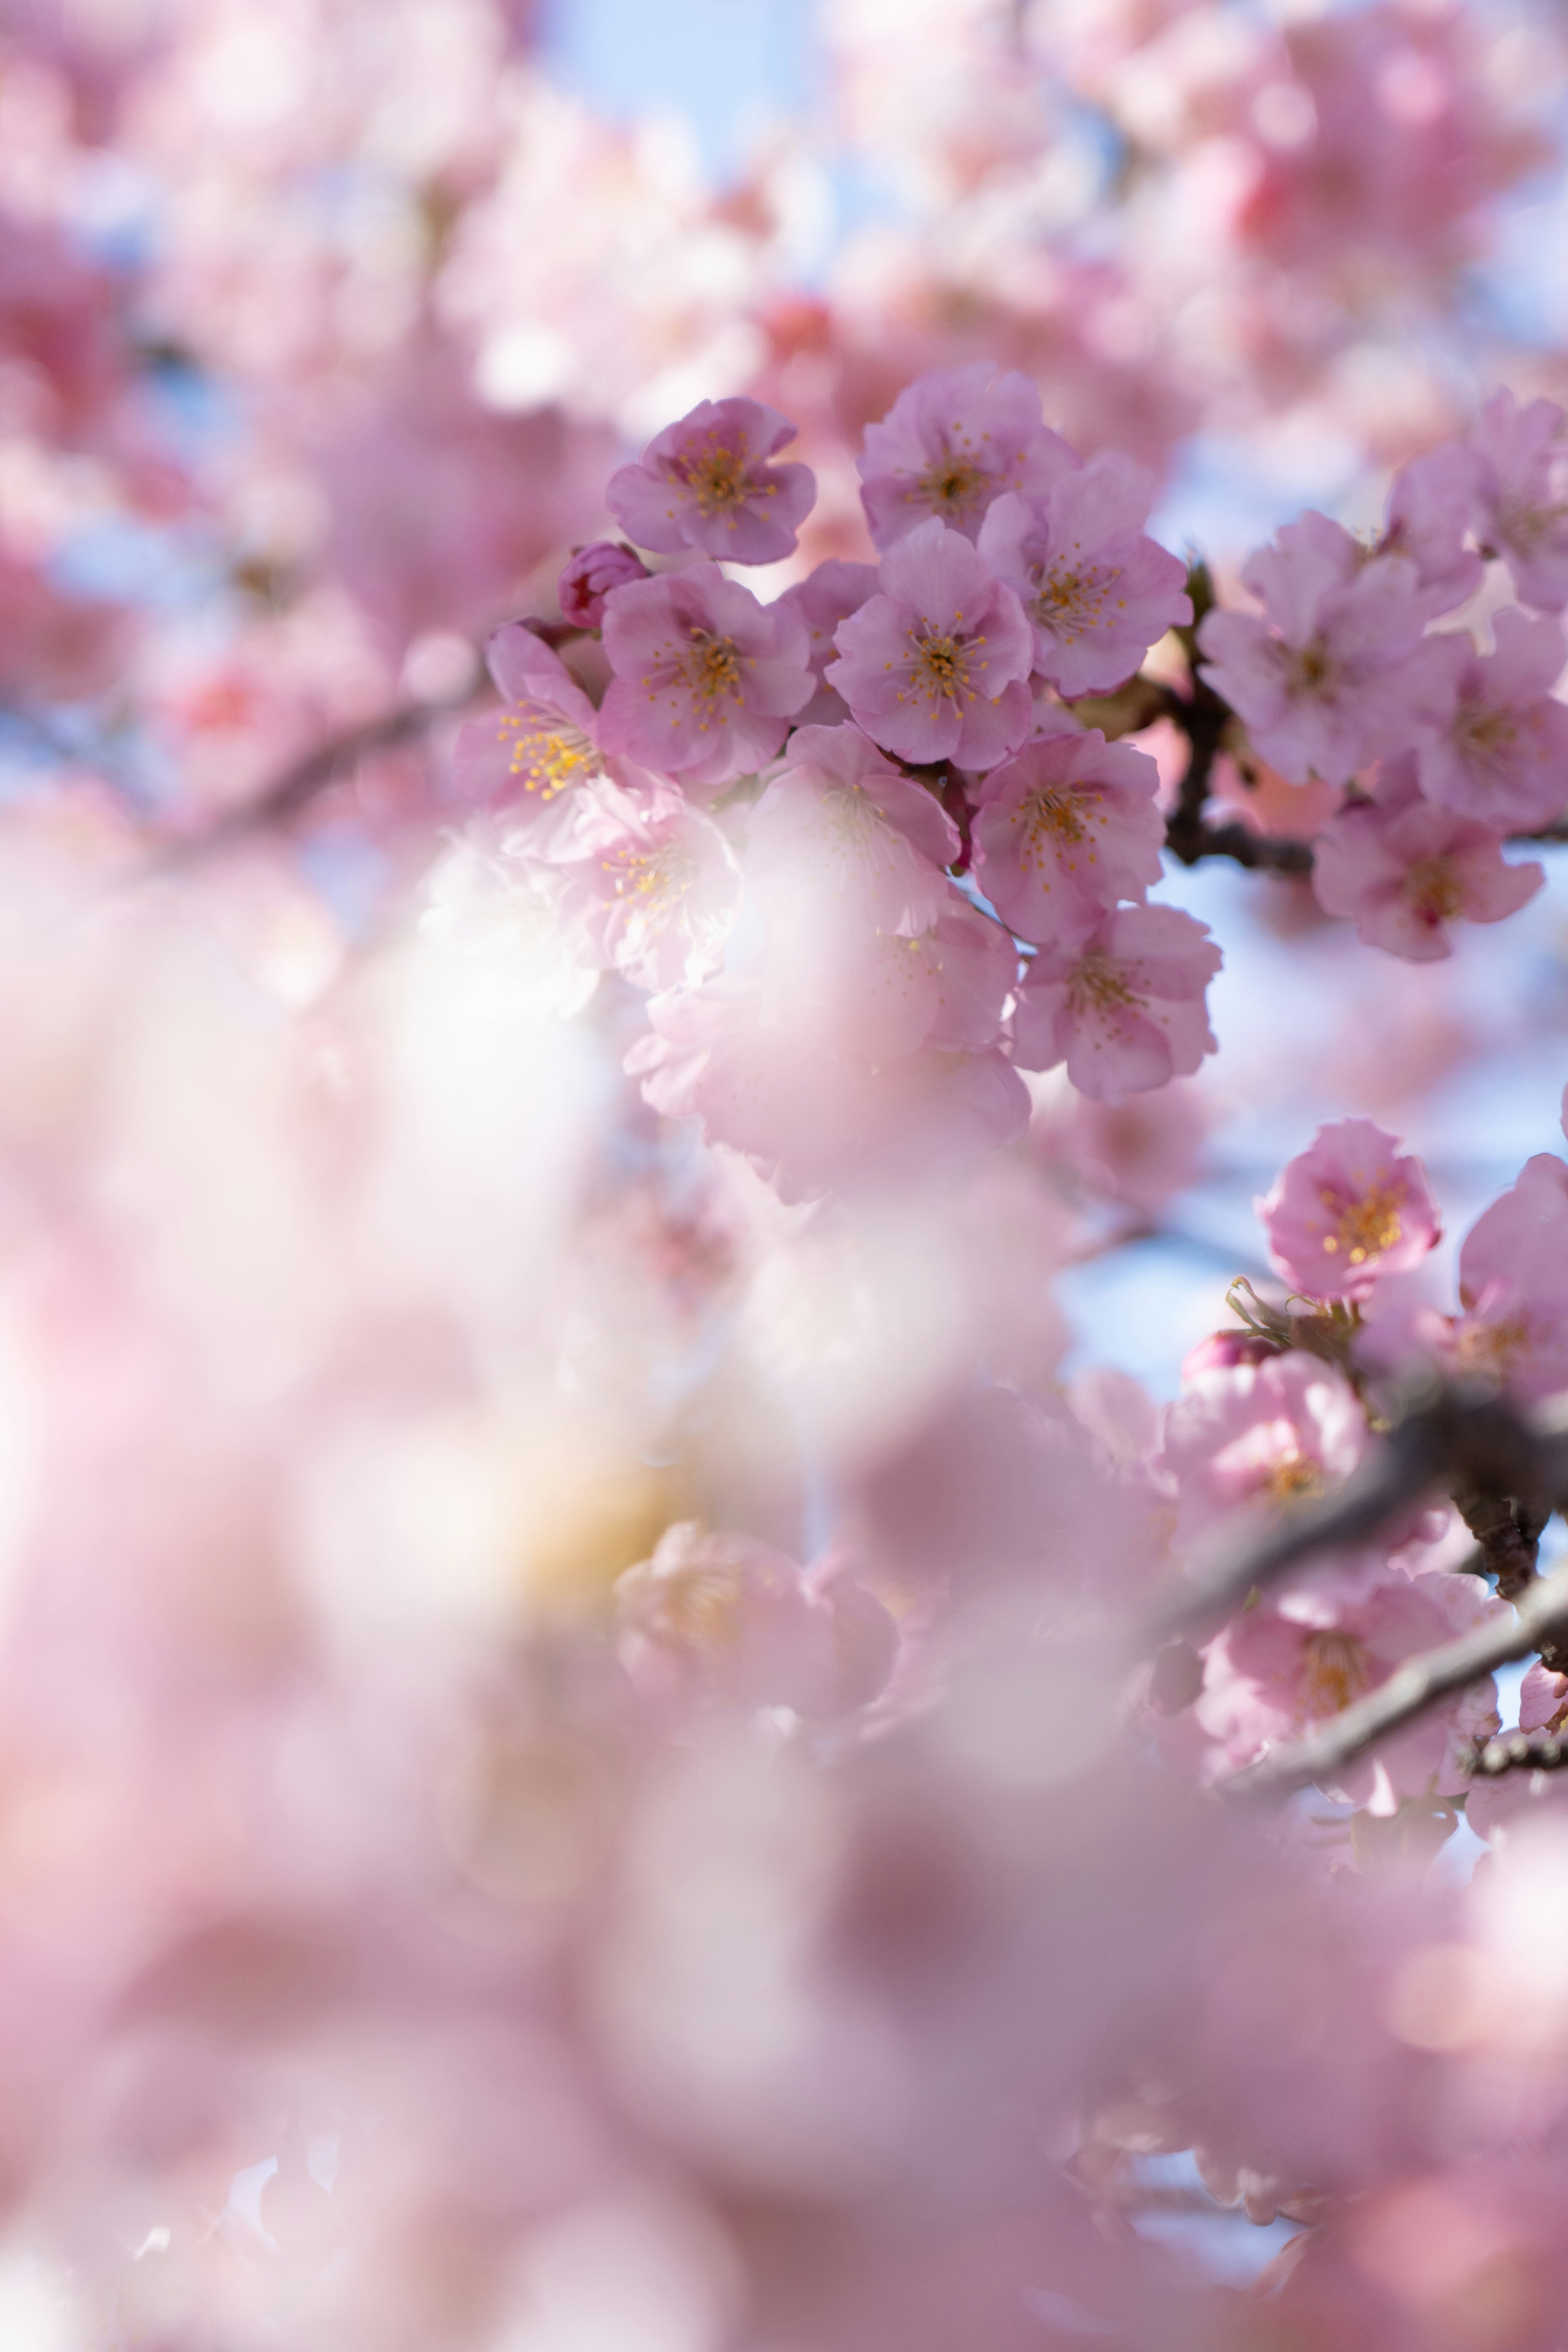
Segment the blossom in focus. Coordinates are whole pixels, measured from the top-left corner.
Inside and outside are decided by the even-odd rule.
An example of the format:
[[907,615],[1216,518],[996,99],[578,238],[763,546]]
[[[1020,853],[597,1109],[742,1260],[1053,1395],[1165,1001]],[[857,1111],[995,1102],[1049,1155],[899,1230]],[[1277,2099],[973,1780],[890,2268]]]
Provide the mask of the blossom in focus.
[[806,625],[809,663],[817,684],[817,692],[797,716],[796,727],[830,725],[848,718],[848,709],[840,695],[825,682],[826,667],[837,657],[835,636],[838,625],[868,602],[878,591],[878,566],[873,564],[830,558],[816,565],[807,578],[785,590],[777,602],[796,610]]
[[619,1654],[632,1681],[645,1697],[666,1705],[709,1696],[748,1706],[785,1706],[808,1717],[829,1718],[869,1703],[887,1683],[898,1647],[897,1629],[886,1608],[852,1575],[826,1562],[823,1572],[805,1572],[784,1556],[746,1536],[707,1534],[691,1523],[679,1523],[667,1529],[651,1559],[624,1573],[616,1589]]
[[1340,1483],[1354,1470],[1367,1446],[1365,1413],[1345,1377],[1318,1357],[1294,1350],[1258,1358],[1243,1336],[1237,1348],[1216,1348],[1215,1339],[1204,1343],[1206,1353],[1164,1415],[1158,1467],[1177,1492],[1176,1542],[1184,1546],[1242,1507],[1279,1507],[1306,1500]]
[[1022,1068],[1047,1070],[1065,1060],[1068,1077],[1080,1093],[1095,1098],[1116,1098],[1193,1072],[1216,1045],[1207,1022],[1205,991],[1223,961],[1205,926],[1180,909],[1135,905],[1109,912],[1089,936],[1043,948],[1033,961],[1020,991],[1015,1019],[1016,1057]]
[[785,766],[760,797],[748,822],[745,863],[749,888],[772,922],[812,920],[824,903],[844,903],[870,931],[908,936],[926,930],[951,902],[952,891],[942,870],[960,854],[958,830],[932,794],[890,764],[858,727],[798,727],[789,740]]
[[1450,1349],[1459,1369],[1471,1377],[1493,1381],[1524,1403],[1568,1390],[1568,1167],[1552,1153],[1530,1158],[1513,1186],[1483,1212],[1464,1240],[1459,1255],[1458,1288],[1462,1314],[1451,1335]]
[[1505,558],[1521,599],[1542,613],[1559,613],[1568,606],[1568,446],[1560,436],[1564,413],[1555,403],[1538,398],[1521,408],[1510,390],[1500,389],[1484,404],[1471,429],[1468,445],[1478,462],[1475,526],[1485,551]]
[[631,548],[616,541],[596,541],[576,550],[558,575],[557,596],[564,620],[589,631],[602,626],[605,597],[615,588],[651,575]]
[[1448,704],[1441,662],[1422,642],[1424,616],[1415,567],[1400,556],[1382,556],[1363,562],[1351,536],[1322,516],[1310,516],[1280,531],[1279,547],[1258,551],[1247,562],[1242,579],[1265,605],[1266,618],[1224,611],[1209,613],[1198,632],[1211,685],[1242,717],[1258,753],[1290,782],[1344,782],[1370,759],[1405,748],[1440,720]]
[[[1383,1683],[1403,1661],[1510,1612],[1479,1578],[1437,1570],[1410,1578],[1388,1572],[1367,1587],[1317,1577],[1239,1612],[1209,1648],[1197,1719],[1221,1743],[1231,1767],[1249,1765],[1279,1742],[1297,1738]],[[1498,1727],[1495,1688],[1489,1675],[1454,1694],[1336,1776],[1331,1789],[1377,1815],[1394,1812],[1402,1797],[1460,1793],[1468,1783],[1461,1748]]]
[[605,777],[579,792],[544,853],[546,877],[566,936],[580,940],[589,961],[613,965],[637,984],[654,992],[700,977],[717,967],[740,908],[740,877],[733,853],[720,828],[675,788],[658,780],[638,792],[626,791]]
[[1440,1221],[1423,1167],[1414,1156],[1401,1154],[1397,1140],[1367,1118],[1352,1118],[1321,1127],[1310,1147],[1288,1163],[1267,1197],[1257,1203],[1275,1265],[1298,1292],[1313,1299],[1365,1298],[1380,1275],[1404,1273],[1417,1265],[1440,1237]]
[[554,803],[605,770],[598,744],[598,717],[588,697],[552,649],[521,623],[508,625],[492,636],[486,654],[491,676],[506,700],[504,709],[466,722],[458,734],[452,767],[457,786],[465,798],[504,809],[510,822],[532,824]]
[[1440,635],[1428,641],[1447,663],[1453,697],[1452,715],[1415,752],[1420,788],[1427,799],[1487,824],[1499,834],[1549,824],[1568,805],[1568,709],[1551,693],[1563,668],[1564,648],[1562,625],[1548,614],[1533,620],[1517,611],[1502,610],[1494,617],[1495,653],[1478,654],[1467,634]]
[[1405,772],[1403,790],[1381,781],[1377,798],[1343,808],[1314,839],[1311,886],[1324,912],[1354,919],[1362,940],[1414,961],[1438,961],[1452,953],[1449,926],[1459,920],[1490,924],[1519,909],[1542,887],[1545,877],[1539,863],[1510,865],[1503,857],[1499,835],[1473,819],[1422,800],[1415,787],[1414,757],[1390,765]]
[[885,418],[868,426],[859,467],[862,500],[874,542],[884,551],[931,519],[973,541],[990,505],[1005,492],[1042,493],[1061,475],[1076,468],[1079,460],[1068,443],[1044,425],[1038,389],[1027,376],[983,362],[924,373],[902,392]]
[[780,605],[765,606],[711,563],[699,562],[687,571],[624,584],[610,593],[604,615],[604,643],[615,675],[599,714],[600,742],[605,750],[624,753],[659,773],[679,774],[689,787],[718,787],[764,764],[782,746],[789,719],[811,698],[814,682],[806,662],[805,627],[796,612]]
[[1093,929],[1120,898],[1142,898],[1148,885],[1159,879],[1165,823],[1156,803],[1159,773],[1152,758],[1130,745],[1107,742],[1099,729],[1037,737],[984,778],[973,827],[975,874],[988,898],[1018,937],[1043,943],[1078,937]]
[[1110,688],[1135,672],[1151,646],[1169,628],[1193,620],[1184,563],[1143,532],[1152,488],[1147,473],[1116,453],[1103,453],[1081,467],[1060,475],[1048,490],[1029,499],[1007,491],[988,509],[976,544],[998,577],[1017,593],[1035,631],[1035,672],[1068,698]]
[[796,426],[777,411],[755,400],[737,397],[700,403],[689,415],[654,437],[637,462],[622,467],[611,477],[605,500],[624,531],[637,544],[668,554],[690,546],[716,560],[766,564],[788,554],[796,546],[796,530],[815,501],[816,485],[811,470],[801,463],[770,464],[775,453],[796,436]]
[[878,593],[840,624],[835,636],[840,656],[825,670],[826,681],[842,696],[858,725],[882,747],[915,762],[949,759],[973,772],[992,768],[1024,740],[1033,718],[1027,681],[1032,657],[1031,632],[1016,595],[998,583],[968,541],[934,518],[901,539],[881,561]]

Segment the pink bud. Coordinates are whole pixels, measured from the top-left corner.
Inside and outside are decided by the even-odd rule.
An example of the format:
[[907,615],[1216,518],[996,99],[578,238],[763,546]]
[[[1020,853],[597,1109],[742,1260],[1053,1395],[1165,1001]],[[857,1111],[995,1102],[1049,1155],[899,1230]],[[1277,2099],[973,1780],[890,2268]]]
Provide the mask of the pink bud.
[[584,628],[598,628],[602,623],[605,598],[612,590],[628,582],[650,576],[647,568],[626,544],[601,540],[576,549],[560,573],[557,593],[563,616],[568,622]]

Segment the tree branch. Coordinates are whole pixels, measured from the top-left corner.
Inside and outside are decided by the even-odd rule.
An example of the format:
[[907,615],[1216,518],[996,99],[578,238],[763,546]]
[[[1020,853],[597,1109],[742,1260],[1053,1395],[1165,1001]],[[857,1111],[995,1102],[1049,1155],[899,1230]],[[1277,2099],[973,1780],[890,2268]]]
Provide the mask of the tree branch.
[[1500,1399],[1487,1393],[1451,1388],[1404,1415],[1337,1491],[1275,1520],[1261,1530],[1253,1528],[1218,1547],[1146,1622],[1142,1646],[1150,1652],[1180,1636],[1207,1630],[1258,1591],[1321,1552],[1363,1545],[1433,1489],[1453,1484],[1554,1506],[1568,1496],[1568,1436],[1532,1425]]
[[1229,1776],[1217,1785],[1228,1794],[1281,1793],[1315,1781],[1331,1781],[1375,1742],[1412,1722],[1444,1697],[1469,1686],[1501,1665],[1529,1655],[1568,1629],[1568,1570],[1533,1584],[1521,1600],[1513,1623],[1486,1624],[1424,1655],[1405,1662],[1381,1686],[1337,1715],[1303,1740],[1277,1749],[1258,1763]]

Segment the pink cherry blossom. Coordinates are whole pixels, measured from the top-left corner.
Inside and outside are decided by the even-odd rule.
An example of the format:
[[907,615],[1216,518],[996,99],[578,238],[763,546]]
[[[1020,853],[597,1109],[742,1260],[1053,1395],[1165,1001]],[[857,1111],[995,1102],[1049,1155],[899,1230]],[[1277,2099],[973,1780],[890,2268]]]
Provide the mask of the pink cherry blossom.
[[506,701],[504,709],[465,723],[456,740],[453,764],[457,788],[467,798],[504,808],[512,824],[533,824],[558,801],[605,770],[600,750],[598,713],[556,653],[521,623],[499,630],[489,642],[487,656],[490,673]]
[[1053,943],[1085,934],[1121,898],[1142,898],[1148,885],[1159,879],[1165,823],[1156,803],[1159,781],[1154,761],[1128,744],[1108,744],[1100,730],[1060,733],[1033,740],[984,780],[973,825],[974,872],[987,898],[1018,937]]
[[1564,412],[1554,403],[1539,398],[1521,407],[1506,388],[1496,393],[1481,409],[1468,436],[1468,447],[1479,463],[1475,527],[1486,551],[1504,556],[1521,600],[1543,612],[1557,613],[1568,606],[1568,446],[1560,436]]
[[1480,558],[1465,545],[1474,508],[1479,464],[1463,443],[1452,442],[1407,460],[1395,473],[1385,508],[1384,529],[1374,552],[1403,556],[1415,567],[1421,612],[1428,620],[1466,601],[1479,584],[1484,572]]
[[976,544],[999,578],[1018,593],[1035,630],[1035,672],[1068,698],[1110,688],[1136,671],[1149,647],[1170,627],[1192,621],[1184,564],[1142,530],[1150,505],[1149,476],[1116,453],[1101,453],[1084,467],[1060,475],[1048,490],[1029,499],[1007,491],[989,507]]
[[638,759],[656,772],[679,774],[688,786],[716,788],[760,767],[774,755],[784,740],[789,718],[810,699],[814,683],[806,664],[805,627],[795,611],[764,606],[712,564],[702,562],[683,572],[618,586],[607,597],[603,626],[605,646],[615,675],[599,715],[603,748]]
[[566,936],[581,940],[588,961],[614,966],[638,985],[653,992],[701,977],[717,967],[740,908],[741,882],[734,856],[722,832],[672,786],[656,781],[640,792],[625,791],[605,777],[579,790],[544,851],[544,874]]
[[926,930],[952,901],[952,889],[942,870],[960,855],[959,831],[931,793],[889,763],[858,727],[796,728],[788,744],[785,767],[759,799],[748,822],[745,868],[752,894],[774,922],[811,920],[825,901],[845,903],[871,931],[907,936]]
[[872,1701],[889,1677],[898,1644],[897,1628],[885,1607],[843,1566],[808,1574],[773,1549],[746,1536],[707,1534],[686,1521],[667,1528],[651,1559],[624,1573],[616,1587],[619,1655],[644,1697],[665,1706],[710,1698],[745,1706],[786,1706],[812,1718],[839,1716]]
[[1482,1213],[1466,1237],[1460,1250],[1458,1291],[1462,1315],[1449,1341],[1456,1362],[1468,1375],[1496,1381],[1521,1401],[1530,1402],[1568,1389],[1568,1167],[1552,1154],[1539,1154],[1529,1160],[1513,1186]]
[[1288,1163],[1267,1197],[1255,1204],[1268,1234],[1271,1259],[1300,1294],[1317,1299],[1365,1298],[1381,1275],[1403,1273],[1417,1265],[1440,1237],[1440,1222],[1424,1169],[1414,1156],[1401,1154],[1397,1139],[1366,1118],[1352,1118],[1321,1127],[1310,1147]]
[[632,549],[620,542],[597,541],[575,550],[558,577],[557,596],[564,620],[584,629],[597,629],[602,625],[605,597],[614,588],[651,575]]
[[1184,1547],[1240,1509],[1277,1509],[1338,1485],[1354,1470],[1368,1444],[1365,1413],[1345,1377],[1320,1359],[1300,1351],[1258,1355],[1246,1349],[1218,1351],[1224,1361],[1214,1361],[1215,1341],[1204,1343],[1209,1353],[1165,1413],[1157,1467],[1177,1496],[1176,1542]]
[[1494,923],[1523,906],[1544,885],[1544,869],[1536,862],[1510,865],[1503,859],[1500,836],[1480,823],[1421,800],[1415,787],[1414,754],[1390,765],[1403,773],[1403,790],[1381,779],[1377,798],[1343,808],[1314,839],[1312,878],[1313,894],[1327,913],[1354,919],[1360,939],[1415,962],[1444,959],[1453,952],[1449,927],[1457,920]]
[[967,541],[933,518],[906,535],[881,561],[878,593],[837,626],[838,658],[826,668],[826,681],[845,698],[857,722],[877,743],[913,761],[950,759],[973,773],[994,766],[1022,742],[1031,724],[1032,706],[1026,683],[1032,656],[1030,629],[1016,596],[998,583]]
[[1454,696],[1453,716],[1416,752],[1420,789],[1428,799],[1492,827],[1497,834],[1549,824],[1568,805],[1568,708],[1552,698],[1565,660],[1563,626],[1550,615],[1532,620],[1518,611],[1503,610],[1494,617],[1495,654],[1479,655],[1467,635],[1437,635],[1428,642],[1447,661]]
[[825,682],[826,668],[837,656],[835,635],[839,623],[862,607],[878,591],[878,566],[831,558],[818,564],[808,577],[784,591],[778,603],[795,608],[806,625],[809,659],[818,691],[798,715],[796,726],[834,725],[848,717],[848,709],[840,695]]
[[[1331,1717],[1384,1681],[1405,1659],[1510,1612],[1479,1578],[1434,1570],[1411,1579],[1390,1574],[1360,1590],[1320,1579],[1240,1612],[1209,1649],[1197,1719],[1223,1745],[1228,1763],[1239,1768]],[[1402,1797],[1461,1792],[1468,1783],[1461,1752],[1465,1744],[1495,1729],[1498,1720],[1494,1685],[1489,1676],[1448,1698],[1336,1779],[1331,1789],[1378,1815],[1394,1812]]]
[[1205,991],[1223,961],[1204,926],[1178,908],[1141,906],[1120,908],[1105,916],[1089,936],[1046,948],[1033,960],[1021,990],[1015,1019],[1016,1058],[1025,1069],[1047,1069],[1065,1060],[1071,1083],[1086,1097],[1112,1099],[1193,1073],[1215,1045],[1206,1019]]
[[974,540],[989,505],[1005,491],[1040,492],[1079,463],[1068,444],[1044,425],[1037,386],[1019,372],[1001,372],[989,361],[922,374],[901,393],[885,419],[866,428],[864,454],[858,461],[865,510],[876,545],[884,551],[931,519]]
[[1243,572],[1244,582],[1265,605],[1267,619],[1218,610],[1206,616],[1198,634],[1212,685],[1243,718],[1258,753],[1289,781],[1342,783],[1371,759],[1406,748],[1441,721],[1450,698],[1440,658],[1421,644],[1424,617],[1415,567],[1400,556],[1380,556],[1359,565],[1354,541],[1323,517],[1310,517],[1280,532],[1280,546],[1255,553]]
[[798,526],[814,504],[816,485],[809,468],[796,462],[773,466],[767,460],[796,436],[796,427],[780,413],[755,400],[737,397],[702,403],[648,443],[639,462],[621,467],[610,479],[605,500],[624,530],[637,544],[668,554],[689,546],[712,558],[744,563],[768,563],[794,551]]

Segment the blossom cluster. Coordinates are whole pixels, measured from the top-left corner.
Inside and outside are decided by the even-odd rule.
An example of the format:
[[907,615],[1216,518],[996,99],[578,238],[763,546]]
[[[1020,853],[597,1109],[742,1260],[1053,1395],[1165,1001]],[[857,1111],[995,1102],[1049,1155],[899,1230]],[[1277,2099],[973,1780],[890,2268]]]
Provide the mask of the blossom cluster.
[[[807,467],[774,459],[794,428],[753,400],[706,401],[611,478],[607,499],[628,540],[583,548],[562,573],[563,653],[521,622],[499,633],[489,656],[502,707],[464,726],[455,755],[459,790],[486,811],[467,851],[548,903],[575,963],[616,971],[649,995],[647,1031],[628,1062],[658,1110],[699,1113],[706,1133],[798,1182],[822,1182],[905,1143],[913,1127],[937,1150],[1007,1141],[1029,1115],[1019,1070],[1065,1066],[1080,1093],[1114,1098],[1193,1071],[1212,1045],[1203,992],[1220,959],[1191,916],[1147,903],[1164,837],[1154,760],[1076,717],[1071,701],[1121,684],[1166,630],[1192,620],[1183,565],[1143,532],[1151,485],[1126,459],[1080,460],[1044,422],[1037,387],[982,363],[919,379],[868,434],[859,470],[877,564],[826,561],[765,604],[723,568],[791,557],[814,492]],[[599,639],[605,671],[597,705],[568,665],[574,629]],[[672,562],[656,572],[631,544]]]
[[[1522,906],[1542,886],[1542,867],[1503,859],[1504,839],[1552,826],[1568,805],[1568,708],[1553,694],[1568,657],[1560,615],[1568,601],[1568,452],[1562,408],[1543,399],[1521,406],[1505,389],[1486,403],[1468,435],[1405,462],[1393,479],[1382,532],[1370,546],[1322,514],[1309,513],[1251,558],[1241,575],[1263,613],[1211,612],[1198,633],[1209,682],[1244,723],[1252,751],[1287,782],[1344,788],[1342,804],[1314,838],[1313,888],[1324,911],[1353,919],[1363,940],[1413,961],[1447,956],[1454,921],[1494,922]],[[1521,604],[1505,604],[1496,581],[1485,603],[1492,649],[1479,650],[1458,609],[1476,605],[1489,563],[1508,574]]]

